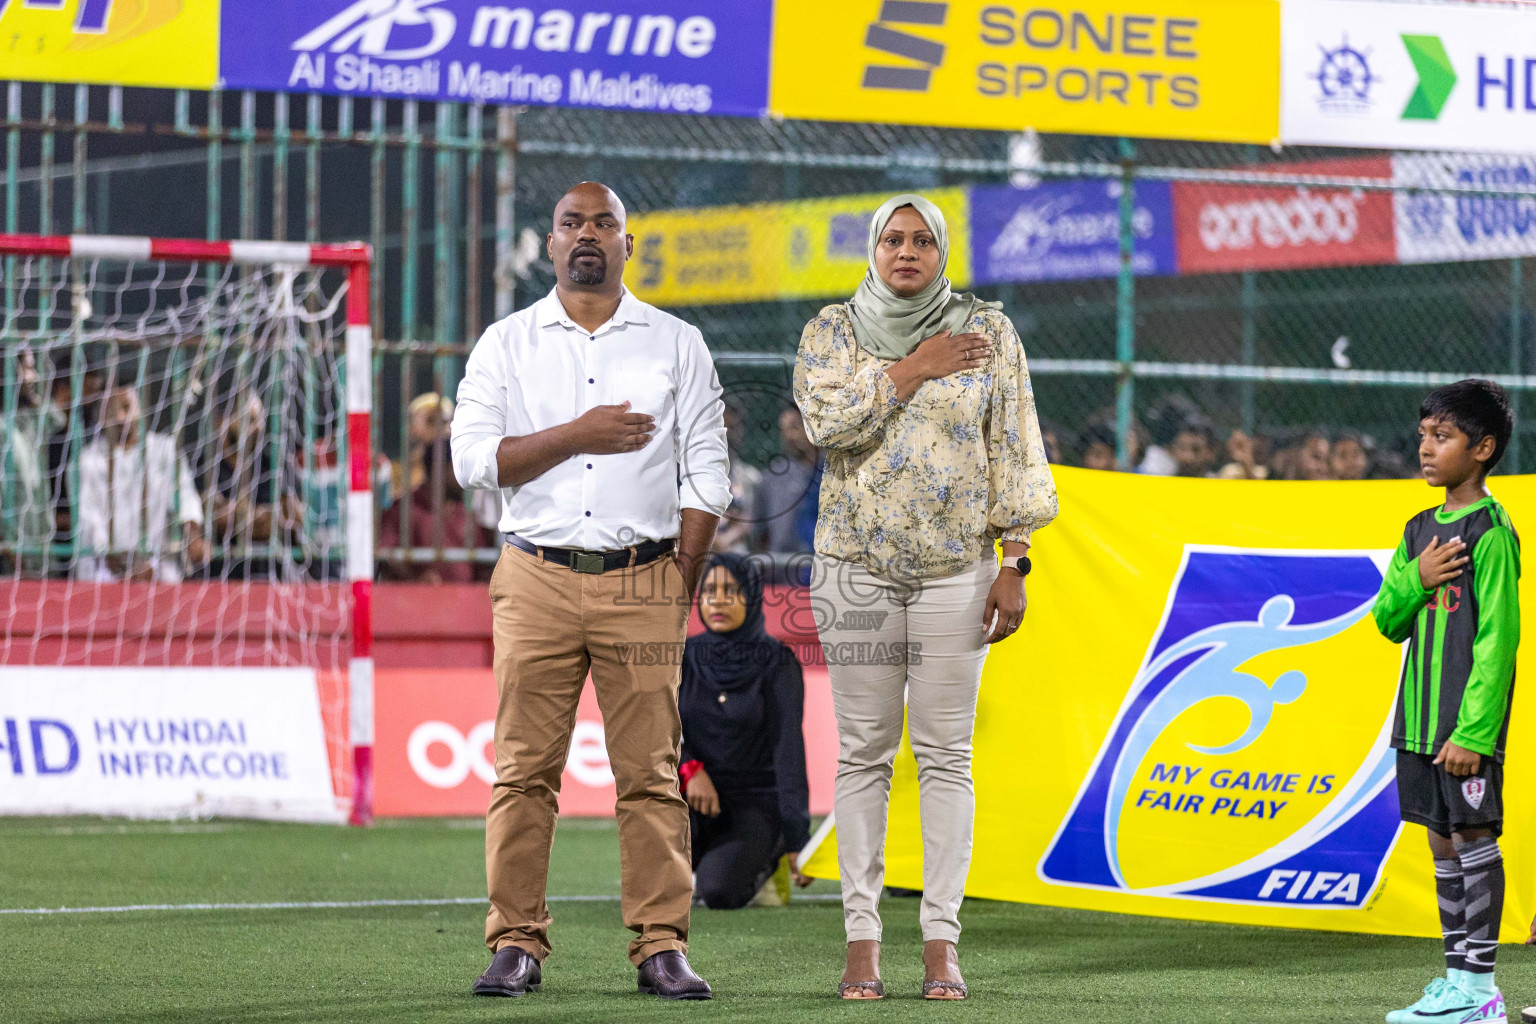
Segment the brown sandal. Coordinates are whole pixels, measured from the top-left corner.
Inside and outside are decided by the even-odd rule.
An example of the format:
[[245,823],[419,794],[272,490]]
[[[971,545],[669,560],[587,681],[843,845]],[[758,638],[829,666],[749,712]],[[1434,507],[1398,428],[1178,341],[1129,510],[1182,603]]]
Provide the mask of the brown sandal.
[[[846,1000],[878,1000],[884,997],[883,981],[877,980],[873,981],[847,982],[839,982],[837,988],[839,998]],[[849,993],[857,990],[868,990],[874,994],[871,996],[854,995]]]

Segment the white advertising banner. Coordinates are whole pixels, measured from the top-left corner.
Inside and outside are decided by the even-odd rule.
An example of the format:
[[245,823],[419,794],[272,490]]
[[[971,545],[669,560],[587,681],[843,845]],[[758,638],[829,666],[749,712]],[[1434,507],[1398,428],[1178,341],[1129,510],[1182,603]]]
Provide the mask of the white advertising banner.
[[[1393,194],[1397,256],[1399,263],[1424,263],[1536,256],[1536,156],[1475,156],[1440,154],[1396,154],[1392,158],[1394,184],[1461,191],[1398,191]],[[1506,190],[1528,192],[1525,196],[1475,194],[1474,189]]]
[[1284,143],[1405,149],[1536,153],[1536,9],[1350,0],[1288,0],[1282,5],[1281,138]]
[[142,818],[202,817],[217,815],[336,823],[344,819],[332,789],[315,673],[308,669],[92,668],[0,667],[0,815],[106,814]]

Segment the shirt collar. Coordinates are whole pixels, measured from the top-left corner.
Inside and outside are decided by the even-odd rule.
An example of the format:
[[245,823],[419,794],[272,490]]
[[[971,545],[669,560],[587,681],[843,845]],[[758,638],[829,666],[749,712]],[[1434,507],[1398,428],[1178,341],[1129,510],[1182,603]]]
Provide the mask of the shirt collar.
[[[621,294],[620,302],[612,319],[599,330],[627,323],[642,325],[650,325],[649,306],[634,296],[628,289],[624,288]],[[539,327],[561,325],[578,330],[582,330],[570,317],[559,297],[557,289],[553,289],[538,303],[535,312],[536,322]]]

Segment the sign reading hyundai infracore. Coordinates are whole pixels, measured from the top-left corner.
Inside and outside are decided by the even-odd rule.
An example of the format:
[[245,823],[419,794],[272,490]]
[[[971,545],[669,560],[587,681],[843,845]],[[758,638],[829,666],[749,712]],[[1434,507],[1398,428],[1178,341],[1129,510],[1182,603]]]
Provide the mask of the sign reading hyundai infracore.
[[1395,148],[1529,153],[1536,150],[1536,11],[1490,5],[1359,2],[1355,0],[1286,0],[1283,9],[1281,128],[1285,143]]
[[136,817],[202,817],[217,815],[313,821],[341,821],[342,814],[334,794],[314,670],[294,668],[70,668],[9,666],[0,668],[0,815],[100,814]]
[[1009,3],[980,0],[860,0],[831,4],[816,0],[779,0],[776,9],[771,108],[784,117],[1129,135],[1267,144],[1276,138],[1280,8],[1276,0],[1169,0],[1148,6],[1109,0]]
[[619,3],[583,0],[488,3],[483,0],[271,0],[265,3],[225,3],[221,70],[225,87],[442,101],[559,105],[616,110],[758,116],[766,106],[771,0],[741,0],[725,8],[700,0],[649,0]]

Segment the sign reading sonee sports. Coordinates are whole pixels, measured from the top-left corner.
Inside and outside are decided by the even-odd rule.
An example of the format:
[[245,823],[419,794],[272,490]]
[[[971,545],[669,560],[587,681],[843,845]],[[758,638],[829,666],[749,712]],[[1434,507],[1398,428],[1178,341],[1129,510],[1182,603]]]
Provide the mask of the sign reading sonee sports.
[[1279,5],[1271,0],[1211,3],[1198,0],[1166,0],[1150,7],[1106,0],[1035,3],[999,3],[980,0],[865,0],[836,4],[807,0],[779,0],[776,6],[771,108],[784,117],[1075,132],[1264,143],[1277,138],[1278,39]]

